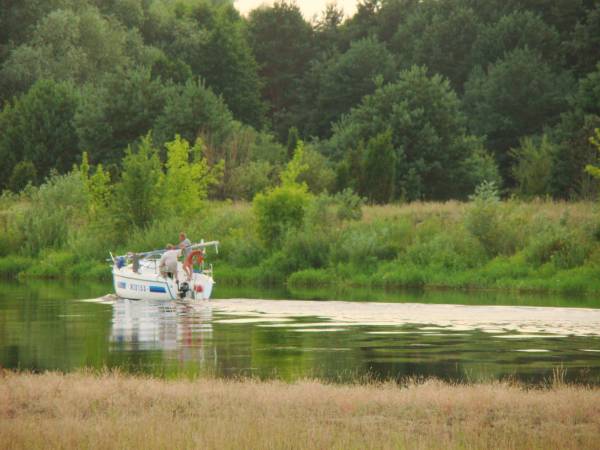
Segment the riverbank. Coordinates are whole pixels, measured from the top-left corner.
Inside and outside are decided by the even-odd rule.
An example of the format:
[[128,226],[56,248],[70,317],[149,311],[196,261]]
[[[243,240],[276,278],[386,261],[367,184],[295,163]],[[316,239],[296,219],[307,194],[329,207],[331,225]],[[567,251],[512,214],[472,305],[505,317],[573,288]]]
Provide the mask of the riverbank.
[[468,385],[452,385],[434,381],[400,384],[331,385],[316,381],[303,381],[291,384],[273,381],[207,379],[189,380],[163,380],[116,374],[35,374],[3,372],[0,384],[0,448],[295,448],[302,449],[325,448],[511,448],[549,448],[576,449],[597,448],[600,431],[600,389],[563,385],[559,379],[544,389],[527,389],[522,386],[500,383]]
[[402,288],[511,291],[516,292],[553,292],[593,296],[600,295],[600,211],[594,203],[476,199],[472,202],[420,203],[362,207],[360,218],[342,218],[338,205],[318,200],[308,206],[301,227],[284,233],[277,245],[262,241],[257,231],[257,221],[251,203],[208,203],[202,215],[157,221],[143,230],[134,230],[117,238],[96,225],[75,222],[65,227],[61,245],[42,246],[34,253],[28,250],[28,241],[19,227],[18,203],[4,209],[5,236],[11,236],[0,253],[0,276],[37,279],[111,280],[110,267],[105,261],[108,249],[118,254],[163,247],[166,242],[173,242],[182,228],[194,239],[203,238],[221,240],[220,254],[208,254],[208,262],[214,263],[216,280],[228,285],[285,286],[295,289],[316,288],[346,289],[355,287],[394,290]]
[[[548,292],[596,296],[600,294],[600,214],[596,204],[587,202],[519,201],[476,200],[471,202],[419,203],[379,206],[364,206],[361,220],[340,223],[327,214],[325,220],[309,223],[298,233],[288,235],[279,249],[268,252],[248,248],[253,243],[260,249],[260,241],[239,242],[243,253],[241,257],[223,259],[218,266],[218,278],[231,285],[284,284],[293,289],[330,288],[341,290],[351,288],[368,288],[390,290],[413,288],[428,290],[490,290],[520,292]],[[246,255],[256,255],[252,261]],[[246,229],[252,230],[252,221]]]

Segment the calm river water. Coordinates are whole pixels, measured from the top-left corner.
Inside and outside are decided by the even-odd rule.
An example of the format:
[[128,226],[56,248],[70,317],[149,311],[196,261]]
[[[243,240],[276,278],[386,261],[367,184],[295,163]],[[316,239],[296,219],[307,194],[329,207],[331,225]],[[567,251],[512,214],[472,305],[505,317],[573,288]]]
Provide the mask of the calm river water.
[[335,381],[348,381],[363,377],[400,379],[407,376],[428,377],[433,376],[449,380],[472,381],[512,378],[535,383],[548,381],[556,370],[572,382],[600,385],[600,300],[572,297],[520,296],[504,293],[404,292],[396,293],[362,291],[338,292],[261,290],[215,286],[215,300],[190,304],[121,300],[108,295],[112,285],[35,282],[23,283],[1,281],[0,286],[0,367],[39,371],[54,370],[70,371],[83,367],[118,368],[123,371],[171,377],[209,374],[219,376],[250,376],[291,380],[304,377],[317,377]]

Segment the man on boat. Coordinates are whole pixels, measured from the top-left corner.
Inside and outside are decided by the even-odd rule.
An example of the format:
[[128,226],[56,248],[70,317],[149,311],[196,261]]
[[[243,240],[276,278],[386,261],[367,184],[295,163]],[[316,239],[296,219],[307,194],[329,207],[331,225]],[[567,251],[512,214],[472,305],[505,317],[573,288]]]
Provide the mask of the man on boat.
[[178,257],[180,256],[181,250],[176,248],[173,244],[167,244],[167,250],[162,255],[159,261],[159,267],[161,275],[166,278],[169,274],[171,278],[175,277],[176,281],[178,281],[177,270]]
[[192,245],[191,241],[187,238],[185,233],[181,232],[179,235],[179,239],[180,241],[178,245],[179,248],[183,250],[183,254],[184,260],[189,254],[191,250],[191,245]]
[[139,273],[140,265],[140,257],[141,256],[136,253],[129,252],[128,255],[127,255],[132,264],[132,271],[135,273]]

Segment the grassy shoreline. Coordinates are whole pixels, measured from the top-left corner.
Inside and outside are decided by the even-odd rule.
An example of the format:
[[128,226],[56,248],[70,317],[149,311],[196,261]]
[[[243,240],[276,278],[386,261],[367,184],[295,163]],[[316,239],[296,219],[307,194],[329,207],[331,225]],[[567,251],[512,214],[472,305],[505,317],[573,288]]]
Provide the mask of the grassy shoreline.
[[4,372],[0,379],[0,448],[296,448],[301,449],[324,448],[551,448],[576,449],[597,448],[600,429],[600,389],[556,383],[541,390],[507,383],[454,385],[432,380],[419,383],[335,385],[309,380],[288,384],[276,381],[204,379],[190,380],[164,380],[113,373],[39,374]]
[[293,288],[321,288],[346,289],[354,287],[393,290],[412,288],[428,290],[444,289],[465,291],[492,290],[512,292],[548,292],[600,296],[600,210],[595,203],[508,200],[409,204],[363,207],[361,220],[340,220],[329,207],[308,211],[303,228],[289,232],[277,246],[270,247],[260,240],[256,232],[256,220],[250,203],[210,203],[202,217],[156,222],[147,229],[131,231],[125,242],[118,243],[95,236],[95,228],[82,225],[69,231],[62,246],[42,249],[34,256],[23,251],[0,252],[0,276],[29,279],[111,280],[110,269],[104,260],[107,248],[117,253],[158,248],[174,240],[181,229],[185,229],[192,238],[201,237],[220,240],[222,244],[220,255],[210,254],[208,260],[215,264],[216,280],[229,285],[286,286]]

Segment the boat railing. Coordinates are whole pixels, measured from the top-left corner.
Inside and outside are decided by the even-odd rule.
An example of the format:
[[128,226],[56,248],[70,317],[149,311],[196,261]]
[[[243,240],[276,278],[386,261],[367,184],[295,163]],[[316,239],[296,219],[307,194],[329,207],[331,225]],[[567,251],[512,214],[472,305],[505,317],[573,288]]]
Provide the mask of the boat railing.
[[[152,258],[156,258],[160,256],[169,249],[159,249],[146,252],[134,253],[141,259],[151,260]],[[219,241],[210,241],[206,242],[202,241],[199,243],[194,244],[185,248],[190,249],[201,249],[211,247],[215,248],[216,254],[218,251]],[[111,259],[107,261],[115,262],[117,258],[123,257],[124,258],[129,258],[130,254],[114,256],[109,252],[111,256]]]

